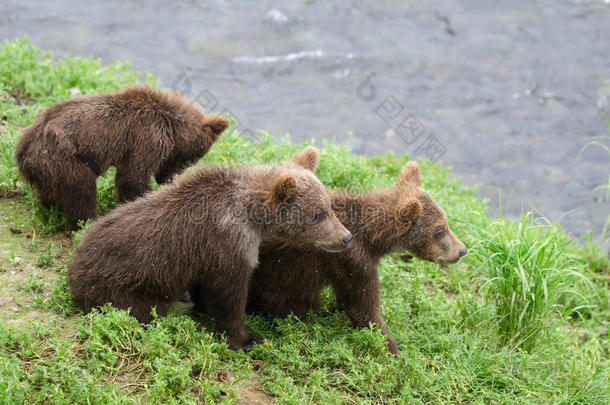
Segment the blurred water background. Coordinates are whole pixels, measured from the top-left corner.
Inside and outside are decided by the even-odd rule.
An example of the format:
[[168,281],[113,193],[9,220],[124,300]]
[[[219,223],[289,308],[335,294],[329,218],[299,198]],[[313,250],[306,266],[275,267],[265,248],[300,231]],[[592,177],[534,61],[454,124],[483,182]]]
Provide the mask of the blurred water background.
[[510,212],[518,215],[522,206],[561,224],[577,236],[590,229],[600,232],[610,209],[597,186],[609,183],[610,155],[596,145],[583,149],[593,137],[610,136],[610,129],[602,114],[610,112],[610,5],[608,0],[529,0],[420,2],[399,0],[381,0],[376,2],[332,0],[264,1],[108,1],[90,2],[62,0],[52,2],[1,0],[0,4],[0,40],[28,35],[34,43],[56,54],[100,57],[105,64],[115,60],[129,61],[138,69],[152,72],[162,80],[162,85],[182,91],[213,110],[229,112],[239,121],[240,129],[255,138],[256,130],[263,129],[278,136],[288,133],[297,141],[315,138],[318,145],[329,138],[366,154],[380,154],[389,151],[434,159],[452,166],[467,184],[475,184],[496,206],[500,189],[503,199],[511,198]]

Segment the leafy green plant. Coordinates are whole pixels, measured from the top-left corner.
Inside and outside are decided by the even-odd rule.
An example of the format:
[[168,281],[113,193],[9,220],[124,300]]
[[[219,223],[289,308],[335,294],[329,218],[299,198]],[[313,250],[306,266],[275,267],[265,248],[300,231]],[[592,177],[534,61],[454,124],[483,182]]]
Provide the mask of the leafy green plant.
[[47,268],[51,267],[53,261],[52,248],[52,242],[49,243],[49,248],[37,258],[36,265],[41,268]]
[[24,285],[24,290],[35,295],[36,295],[40,294],[43,290],[44,285],[44,281],[37,277],[32,273],[30,273],[27,281]]
[[574,242],[558,226],[534,219],[533,214],[527,213],[517,221],[500,218],[496,220],[485,217],[483,224],[478,230],[479,242],[468,255],[468,260],[489,278],[482,288],[486,293],[489,300],[495,307],[497,325],[502,344],[510,344],[530,350],[535,346],[542,332],[547,332],[557,325],[578,308],[565,308],[562,303],[568,295],[580,295],[574,285],[585,279],[581,269],[570,249]]

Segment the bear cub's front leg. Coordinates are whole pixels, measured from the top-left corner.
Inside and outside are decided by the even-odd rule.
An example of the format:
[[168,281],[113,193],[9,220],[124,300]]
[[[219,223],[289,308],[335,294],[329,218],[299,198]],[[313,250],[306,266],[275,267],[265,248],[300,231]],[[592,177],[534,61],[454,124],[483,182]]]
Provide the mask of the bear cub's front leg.
[[216,329],[220,332],[225,332],[229,347],[234,350],[240,349],[249,350],[255,343],[264,343],[264,338],[256,333],[246,331],[244,327],[246,298],[247,298],[248,281],[250,272],[245,271],[240,274],[234,274],[231,278],[233,281],[233,285],[229,290],[211,289],[207,288],[207,282],[199,282],[193,285],[190,290],[191,299],[195,306],[195,311],[207,314],[215,319],[215,323]]

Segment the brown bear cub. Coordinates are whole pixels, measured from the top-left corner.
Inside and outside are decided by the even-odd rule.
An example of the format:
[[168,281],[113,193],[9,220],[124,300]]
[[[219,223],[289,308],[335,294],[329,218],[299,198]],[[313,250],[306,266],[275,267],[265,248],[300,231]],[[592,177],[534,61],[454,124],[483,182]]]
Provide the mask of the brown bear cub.
[[117,167],[116,186],[119,202],[131,201],[151,190],[150,178],[154,173],[157,183],[164,183],[203,156],[228,125],[227,118],[206,115],[192,104],[188,99],[176,93],[163,93],[152,88],[136,86],[121,92],[78,97],[56,103],[38,115],[33,125],[27,129],[17,145],[15,156],[21,173],[37,192],[42,204],[46,206],[55,205],[65,213],[68,229],[76,229],[78,221],[96,217],[96,179],[111,166]]
[[151,307],[156,307],[157,314],[165,315],[169,304],[182,296],[185,291],[199,290],[202,295],[193,296],[193,301],[204,306],[215,319],[217,328],[225,332],[230,348],[247,348],[263,338],[245,331],[244,322],[250,276],[258,263],[259,245],[265,240],[281,243],[297,243],[329,251],[341,251],[347,247],[352,235],[339,221],[331,209],[331,201],[320,181],[312,174],[318,159],[317,149],[310,147],[297,154],[293,162],[273,166],[235,167],[203,167],[177,178],[174,183],[161,190],[121,206],[90,226],[76,250],[69,268],[69,283],[75,302],[86,311],[109,302],[121,309],[131,309],[131,314],[143,322],[151,321]]
[[270,317],[284,317],[291,313],[302,317],[310,310],[319,310],[321,290],[331,284],[338,302],[343,307],[355,327],[362,327],[374,322],[387,337],[390,352],[395,354],[399,351],[396,342],[389,332],[380,312],[380,284],[378,265],[380,258],[388,253],[407,250],[422,259],[443,264],[455,263],[468,251],[450,229],[444,212],[421,186],[420,172],[417,163],[409,162],[402,170],[394,187],[388,190],[364,194],[351,194],[331,190],[332,208],[342,224],[352,231],[353,239],[350,247],[342,253],[327,254],[303,245],[282,245],[275,243],[265,243],[261,248],[260,263],[251,280],[248,311],[263,313]]

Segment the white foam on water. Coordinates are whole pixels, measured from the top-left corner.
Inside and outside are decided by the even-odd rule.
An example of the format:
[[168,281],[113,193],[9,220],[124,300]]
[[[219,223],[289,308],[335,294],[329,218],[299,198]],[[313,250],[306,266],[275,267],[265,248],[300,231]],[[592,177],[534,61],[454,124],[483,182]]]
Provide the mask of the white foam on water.
[[248,56],[236,57],[231,60],[236,63],[257,64],[264,64],[275,63],[298,60],[303,59],[319,59],[325,56],[325,53],[321,50],[317,49],[315,50],[306,50],[298,52],[286,54],[286,55],[273,56],[251,57]]
[[267,13],[265,17],[265,20],[278,24],[284,24],[288,22],[289,21],[289,17],[281,11],[276,9],[272,9],[267,12]]
[[[307,50],[291,53],[284,55],[255,57],[245,56],[236,57],[232,58],[232,62],[236,63],[253,64],[266,64],[286,62],[294,61],[304,59],[320,59],[325,57],[332,56],[319,49]],[[341,55],[341,57],[347,60],[354,59],[355,55],[352,53],[346,53],[345,55]]]

